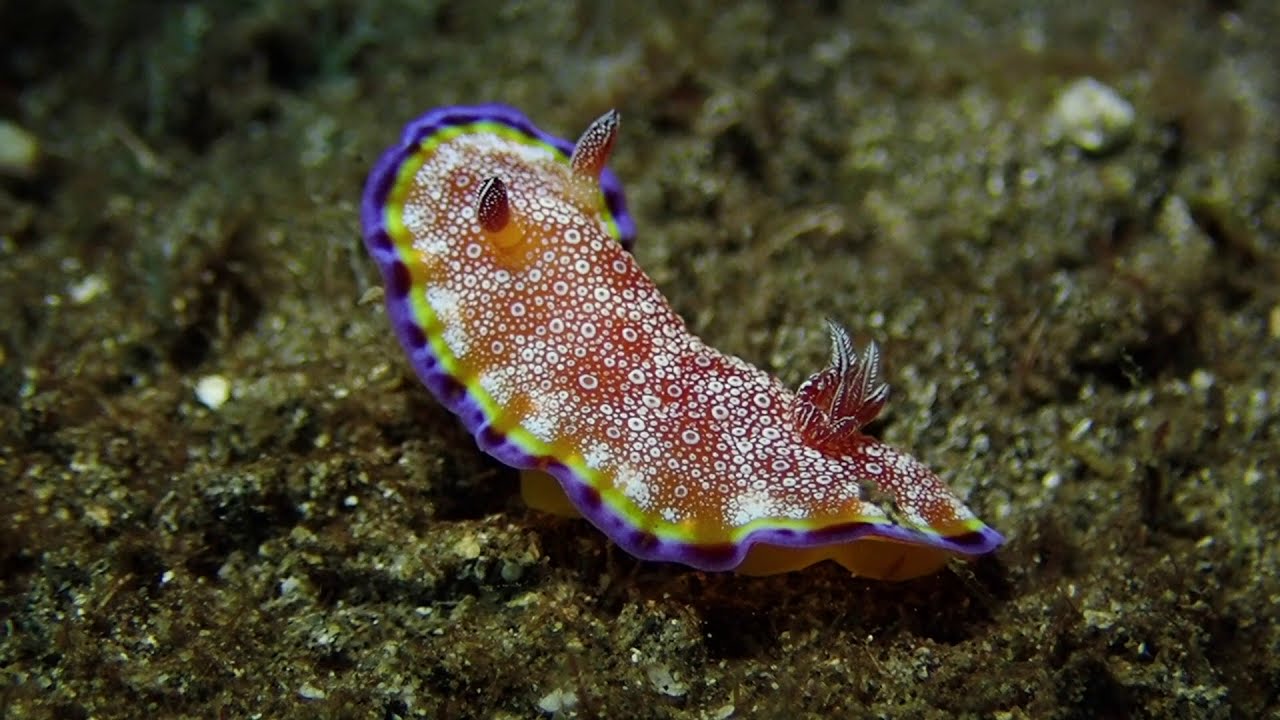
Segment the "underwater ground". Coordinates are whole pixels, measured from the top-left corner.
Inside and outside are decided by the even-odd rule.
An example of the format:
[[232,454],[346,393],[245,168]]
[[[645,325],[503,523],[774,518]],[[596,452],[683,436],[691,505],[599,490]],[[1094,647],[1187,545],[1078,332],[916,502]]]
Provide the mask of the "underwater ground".
[[[1255,718],[1280,714],[1280,79],[1280,6],[1273,2],[940,2],[688,3],[142,2],[0,2],[0,718],[250,717],[277,718]],[[925,459],[1009,542],[994,555],[901,584],[857,580],[829,563],[791,574],[754,579],[636,561],[586,523],[525,510],[513,472],[488,458],[415,379],[390,330],[357,228],[361,185],[374,160],[415,116],[437,105],[494,100],[516,105],[547,130],[572,137],[610,106],[625,118],[613,159],[641,231],[635,255],[699,336],[796,384],[826,361],[826,316],[881,344],[893,398],[871,432]]]

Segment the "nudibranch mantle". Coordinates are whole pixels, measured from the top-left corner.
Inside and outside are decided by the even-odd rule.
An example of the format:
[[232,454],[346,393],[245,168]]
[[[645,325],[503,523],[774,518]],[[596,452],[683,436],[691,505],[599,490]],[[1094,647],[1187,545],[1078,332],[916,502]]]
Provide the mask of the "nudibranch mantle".
[[859,575],[899,580],[935,571],[954,555],[978,555],[995,549],[1004,539],[974,516],[934,473],[914,458],[859,432],[887,399],[874,343],[860,355],[844,331],[832,323],[832,363],[793,393],[761,369],[712,349],[691,333],[629,253],[636,233],[618,180],[604,165],[618,130],[617,113],[602,115],[575,144],[545,133],[515,109],[493,104],[439,108],[414,121],[372,170],[363,198],[362,221],[366,245],[382,271],[390,320],[417,373],[434,395],[463,421],[482,449],[512,467],[550,474],[525,474],[524,494],[537,508],[578,511],[631,554],[647,559],[678,562],[701,569],[766,574],[833,559]]

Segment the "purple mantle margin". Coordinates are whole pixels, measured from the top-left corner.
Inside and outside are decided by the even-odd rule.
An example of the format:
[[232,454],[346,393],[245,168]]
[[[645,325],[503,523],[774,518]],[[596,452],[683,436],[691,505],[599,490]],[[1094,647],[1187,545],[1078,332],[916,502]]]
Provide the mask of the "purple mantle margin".
[[[457,415],[474,437],[480,448],[505,464],[518,469],[544,468],[556,478],[571,501],[590,522],[632,555],[647,560],[675,562],[710,571],[732,570],[741,563],[750,547],[757,543],[798,548],[850,542],[868,536],[931,546],[966,555],[978,555],[992,551],[1005,541],[999,533],[985,526],[978,531],[955,537],[932,536],[896,525],[878,525],[856,522],[807,531],[770,527],[752,532],[739,543],[697,544],[665,539],[629,524],[603,502],[600,493],[555,458],[532,456],[493,428],[466,388],[443,370],[422,328],[413,319],[409,304],[410,273],[399,258],[383,221],[383,209],[401,164],[416,151],[422,140],[446,127],[483,121],[498,122],[571,154],[573,142],[547,134],[516,109],[499,103],[468,106],[447,106],[430,111],[406,126],[399,143],[384,153],[368,177],[362,201],[361,219],[366,247],[383,273],[389,319],[418,376],[440,403]],[[620,180],[607,168],[600,179],[605,200],[615,219],[624,248],[632,250],[637,228],[628,212]]]

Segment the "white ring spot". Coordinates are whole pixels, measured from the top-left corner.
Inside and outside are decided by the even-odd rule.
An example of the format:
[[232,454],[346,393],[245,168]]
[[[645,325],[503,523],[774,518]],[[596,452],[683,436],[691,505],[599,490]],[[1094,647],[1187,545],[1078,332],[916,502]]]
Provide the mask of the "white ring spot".
[[598,386],[598,381],[595,376],[588,374],[580,375],[578,380],[579,384],[583,389],[588,391],[596,389]]

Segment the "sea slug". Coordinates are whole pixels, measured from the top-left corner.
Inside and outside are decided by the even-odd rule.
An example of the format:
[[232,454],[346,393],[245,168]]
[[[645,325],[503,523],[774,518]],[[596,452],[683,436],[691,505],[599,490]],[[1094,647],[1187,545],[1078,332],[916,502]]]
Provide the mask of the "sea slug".
[[888,399],[874,343],[859,352],[844,329],[830,323],[831,363],[792,392],[767,373],[708,346],[690,332],[629,252],[636,233],[618,179],[604,167],[620,127],[616,111],[600,116],[574,144],[541,131],[519,112],[504,105],[437,108],[413,122],[373,169],[363,197],[362,220],[366,246],[383,272],[389,318],[416,372],[439,401],[459,416],[485,452],[522,471],[524,496],[534,507],[581,514],[634,556],[704,569],[760,574],[788,571],[830,558],[860,576],[898,580],[934,572],[950,558],[988,553],[1003,543],[920,461],[861,432]]

